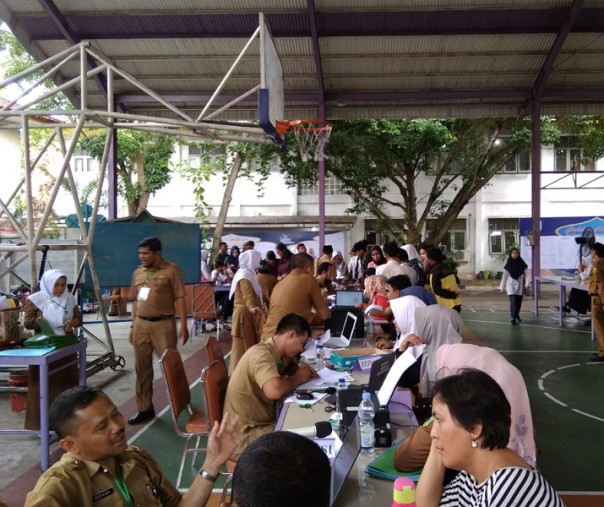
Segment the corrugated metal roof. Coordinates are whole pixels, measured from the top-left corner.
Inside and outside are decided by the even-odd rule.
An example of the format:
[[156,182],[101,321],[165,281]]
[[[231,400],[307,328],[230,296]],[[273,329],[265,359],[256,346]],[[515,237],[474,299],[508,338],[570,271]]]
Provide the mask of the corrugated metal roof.
[[[557,36],[563,38],[573,2],[569,0],[349,0],[315,0],[315,15],[309,18],[306,0],[162,0],[53,0],[60,16],[51,17],[38,0],[0,0],[0,14],[38,59],[58,53],[77,41],[89,38],[92,47],[109,58],[118,67],[194,115],[214,91],[258,24],[258,13],[264,10],[283,69],[286,118],[317,118],[322,95],[328,118],[435,116],[467,116],[524,114],[541,71],[547,76],[543,89],[543,112],[569,111],[602,113],[604,93],[604,1],[586,0],[578,13],[563,44],[556,45]],[[255,40],[220,93],[213,110],[260,83],[260,44]],[[118,101],[126,111],[161,116],[175,116],[169,111],[160,109],[129,81],[119,78],[114,82]],[[220,116],[224,120],[257,120],[255,94]],[[89,80],[90,107],[104,107],[104,97],[95,80]],[[80,71],[77,61],[61,68],[61,79],[71,79]],[[318,62],[322,72],[322,83],[318,82]],[[313,40],[313,20],[316,24],[316,36]]]

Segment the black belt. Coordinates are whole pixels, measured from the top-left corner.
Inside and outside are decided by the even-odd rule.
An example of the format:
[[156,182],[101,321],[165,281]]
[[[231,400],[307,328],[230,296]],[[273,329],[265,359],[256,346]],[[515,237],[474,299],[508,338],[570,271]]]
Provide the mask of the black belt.
[[170,320],[174,318],[174,315],[155,316],[147,317],[138,315],[137,317],[150,322],[155,322],[165,320]]

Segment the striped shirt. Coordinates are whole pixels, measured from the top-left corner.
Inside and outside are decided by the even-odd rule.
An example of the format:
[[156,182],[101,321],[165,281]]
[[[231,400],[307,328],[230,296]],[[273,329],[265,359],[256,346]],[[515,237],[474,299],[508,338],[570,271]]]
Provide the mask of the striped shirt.
[[563,503],[554,490],[539,473],[531,469],[519,467],[503,467],[495,470],[487,480],[480,484],[467,472],[463,471],[445,488],[441,497],[440,506],[459,507],[564,507]]

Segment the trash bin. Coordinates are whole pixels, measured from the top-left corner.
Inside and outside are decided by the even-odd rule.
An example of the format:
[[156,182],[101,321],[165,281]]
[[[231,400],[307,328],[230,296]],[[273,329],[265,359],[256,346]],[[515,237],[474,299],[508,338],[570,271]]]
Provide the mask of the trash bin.
[[[28,370],[19,370],[9,373],[8,381],[10,387],[14,387],[27,388],[29,375]],[[21,412],[26,409],[27,401],[27,391],[23,392],[10,392],[11,412]]]

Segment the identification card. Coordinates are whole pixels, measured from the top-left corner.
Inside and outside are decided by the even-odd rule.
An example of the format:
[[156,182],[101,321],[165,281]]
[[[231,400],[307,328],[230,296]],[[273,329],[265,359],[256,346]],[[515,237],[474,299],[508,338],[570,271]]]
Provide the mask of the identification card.
[[148,287],[143,287],[139,290],[137,300],[141,301],[145,301],[148,299],[150,291],[150,288]]

